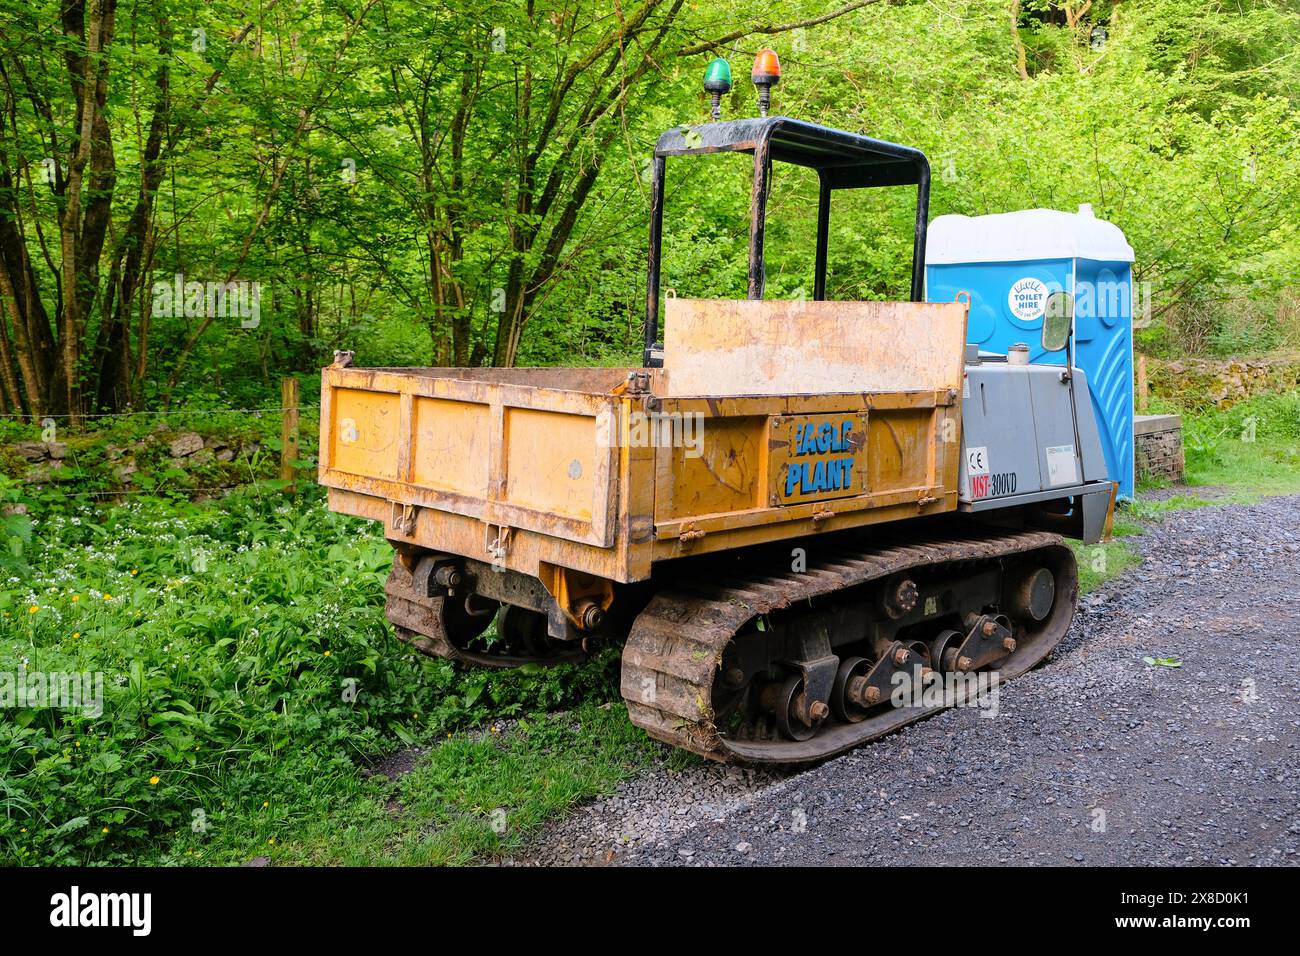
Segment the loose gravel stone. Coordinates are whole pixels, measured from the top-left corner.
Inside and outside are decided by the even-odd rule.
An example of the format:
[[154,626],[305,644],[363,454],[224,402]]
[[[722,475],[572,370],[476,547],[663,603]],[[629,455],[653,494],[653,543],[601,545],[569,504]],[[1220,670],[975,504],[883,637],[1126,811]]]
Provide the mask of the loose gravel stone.
[[950,710],[811,769],[788,771],[694,764],[673,772],[664,761],[623,783],[615,796],[594,802],[550,825],[513,864],[751,865],[1005,864],[1012,865],[1296,865],[1300,849],[1300,671],[1300,495],[1244,504],[1171,512],[1132,542],[1144,564],[1083,598],[1072,629],[1046,664],[1000,688],[996,717],[977,709]]

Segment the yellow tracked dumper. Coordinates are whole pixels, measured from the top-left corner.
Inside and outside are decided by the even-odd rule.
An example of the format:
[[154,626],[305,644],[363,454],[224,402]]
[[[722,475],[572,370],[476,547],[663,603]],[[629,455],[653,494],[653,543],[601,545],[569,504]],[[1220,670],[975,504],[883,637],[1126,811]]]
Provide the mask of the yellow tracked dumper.
[[[345,351],[323,373],[319,477],[333,510],[381,521],[396,553],[387,586],[387,615],[398,637],[423,653],[483,667],[576,661],[610,641],[623,644],[621,691],[633,721],[654,737],[718,760],[793,764],[827,757],[966,699],[982,685],[1014,677],[1041,661],[1068,630],[1077,598],[1077,566],[1065,536],[1094,542],[1107,533],[1116,487],[1107,477],[1086,381],[1079,369],[978,352],[966,345],[967,302],[921,302],[929,165],[918,150],[787,118],[765,116],[669,130],[654,151],[644,363],[638,368],[357,368]],[[665,164],[670,159],[730,152],[749,157],[753,168],[748,299],[720,301],[661,296],[659,276]],[[917,201],[911,302],[825,301],[830,198],[837,189],[914,188]],[[763,243],[768,186],[778,162],[809,167],[820,181],[814,298],[807,302],[764,301]],[[1068,349],[1072,309],[1062,292],[1045,304],[1043,347]],[[940,700],[899,690],[939,681],[953,691]]]

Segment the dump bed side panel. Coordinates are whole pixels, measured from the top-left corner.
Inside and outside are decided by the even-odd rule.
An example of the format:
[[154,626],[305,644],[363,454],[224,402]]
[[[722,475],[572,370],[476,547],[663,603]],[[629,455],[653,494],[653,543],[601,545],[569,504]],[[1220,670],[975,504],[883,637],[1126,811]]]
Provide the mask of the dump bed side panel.
[[644,580],[658,561],[956,509],[965,306],[959,303],[705,302],[674,300],[669,303],[665,368],[658,370],[326,369],[323,376],[321,482],[332,489],[331,505],[384,520],[391,541],[474,558],[538,576],[551,564],[619,581]]
[[331,368],[323,371],[320,482],[328,487],[384,499],[393,507],[395,525],[404,525],[421,508],[481,520],[485,525],[532,531],[606,549],[615,543],[617,443],[616,400],[608,396],[490,381],[477,381],[384,370]]
[[748,543],[954,510],[957,503],[957,474],[960,448],[960,392],[947,390],[812,396],[663,399],[657,413],[664,420],[690,422],[683,430],[690,441],[661,443],[655,450],[655,537],[660,543],[683,544],[695,552]]

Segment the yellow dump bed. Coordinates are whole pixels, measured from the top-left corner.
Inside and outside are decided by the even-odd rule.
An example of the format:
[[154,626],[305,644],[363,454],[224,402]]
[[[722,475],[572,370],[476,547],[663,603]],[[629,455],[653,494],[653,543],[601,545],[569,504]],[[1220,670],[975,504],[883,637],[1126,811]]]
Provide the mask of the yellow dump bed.
[[333,365],[323,371],[319,476],[334,510],[380,520],[393,543],[464,556],[541,577],[549,564],[621,582],[646,579],[655,561],[955,509],[966,308],[960,304],[668,300],[664,369],[366,369]]

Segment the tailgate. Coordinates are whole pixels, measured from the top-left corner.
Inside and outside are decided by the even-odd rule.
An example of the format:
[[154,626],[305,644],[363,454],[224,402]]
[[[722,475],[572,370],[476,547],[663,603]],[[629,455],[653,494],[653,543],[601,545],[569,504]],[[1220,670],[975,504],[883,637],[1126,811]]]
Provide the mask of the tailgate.
[[395,525],[408,508],[431,509],[478,518],[488,525],[524,529],[601,547],[610,547],[614,542],[617,460],[615,420],[617,399],[609,395],[474,379],[475,370],[425,370],[328,368],[323,371],[319,481],[325,486],[375,496],[392,502]]

